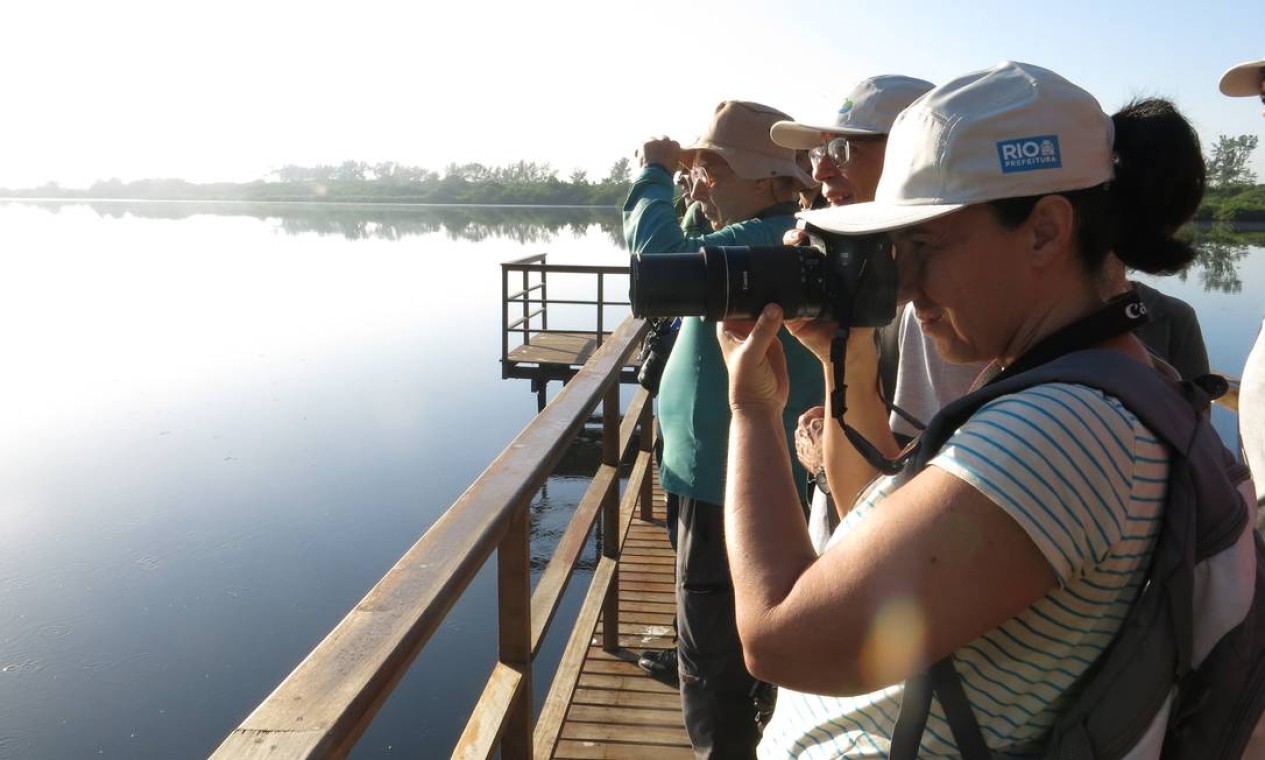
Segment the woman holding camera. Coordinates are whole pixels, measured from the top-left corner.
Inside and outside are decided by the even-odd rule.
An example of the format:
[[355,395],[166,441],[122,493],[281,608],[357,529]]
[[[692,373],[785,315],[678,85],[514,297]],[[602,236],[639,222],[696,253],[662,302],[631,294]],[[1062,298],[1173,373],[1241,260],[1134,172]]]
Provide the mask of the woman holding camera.
[[[820,558],[813,552],[793,490],[780,416],[786,393],[784,359],[774,336],[782,321],[779,307],[769,306],[754,325],[725,323],[718,333],[730,372],[731,440],[725,504],[739,631],[751,673],[784,687],[760,748],[762,757],[887,757],[907,678],[951,654],[989,748],[1002,750],[1041,745],[1073,686],[1111,641],[1141,587],[1162,514],[1169,457],[1163,445],[1119,400],[1079,384],[1044,384],[980,406],[918,475],[880,478],[863,491]],[[876,201],[801,214],[815,226],[838,233],[892,232],[904,296],[944,358],[958,362],[990,360],[997,373],[1029,364],[1060,346],[1106,348],[1143,364],[1151,360],[1126,319],[1091,334],[1078,326],[1106,308],[1098,295],[1098,274],[1110,250],[1131,267],[1156,274],[1180,270],[1195,254],[1171,234],[1196,211],[1204,188],[1204,168],[1197,137],[1186,120],[1164,101],[1144,101],[1108,118],[1090,94],[1046,69],[1010,61],[936,87],[901,114],[890,134]],[[845,420],[889,458],[898,454],[874,380],[878,368],[871,334],[854,329],[847,344]],[[959,749],[937,702],[922,733],[920,756],[956,755]],[[854,472],[871,467],[830,422],[825,455]],[[832,325],[792,324],[790,329],[829,368]]]

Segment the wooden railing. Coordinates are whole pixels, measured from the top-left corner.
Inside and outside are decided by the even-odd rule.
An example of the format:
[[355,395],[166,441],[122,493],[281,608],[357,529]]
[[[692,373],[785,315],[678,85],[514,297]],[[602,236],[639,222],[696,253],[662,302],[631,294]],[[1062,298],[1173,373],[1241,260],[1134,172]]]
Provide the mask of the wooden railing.
[[[606,278],[610,276],[627,277],[629,266],[569,265],[550,265],[546,263],[547,254],[542,253],[502,263],[502,366],[506,368],[509,355],[511,335],[518,334],[521,343],[528,343],[534,334],[593,332],[597,343],[601,344],[607,334],[605,310],[609,306],[629,306],[628,300],[606,300]],[[549,275],[575,275],[596,276],[596,296],[592,299],[564,299],[548,297]],[[594,306],[596,310],[595,320],[586,321],[583,328],[562,328],[549,326],[549,307],[562,305]],[[517,282],[511,282],[515,274],[520,275]]]
[[[532,724],[532,664],[596,520],[601,517],[602,552],[590,586],[589,600],[580,611],[581,624],[595,622],[595,606],[605,615],[605,648],[617,648],[618,608],[614,594],[623,535],[638,503],[644,520],[650,517],[653,409],[645,390],[637,389],[621,419],[619,372],[646,332],[644,321],[626,319],[590,361],[354,608],[296,668],[218,747],[213,758],[321,758],[345,756],[364,732],[403,675],[478,572],[496,552],[499,657],[452,757],[488,758],[498,751],[507,760],[532,757],[537,747],[546,754],[553,745],[562,717],[556,706],[547,703],[535,728]],[[533,593],[530,587],[529,504],[600,401],[604,433],[602,462]],[[620,465],[635,435],[640,442],[623,497],[619,495]]]

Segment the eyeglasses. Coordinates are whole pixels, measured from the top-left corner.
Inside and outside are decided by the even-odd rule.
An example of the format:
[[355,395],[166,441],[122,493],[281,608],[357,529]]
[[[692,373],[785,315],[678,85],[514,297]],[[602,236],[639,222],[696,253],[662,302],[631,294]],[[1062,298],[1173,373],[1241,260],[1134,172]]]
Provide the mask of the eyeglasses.
[[846,137],[837,137],[824,144],[813,147],[809,151],[809,159],[814,168],[818,165],[828,156],[835,165],[842,168],[849,164],[854,154],[853,141]]
[[690,168],[689,175],[691,185],[701,182],[709,188],[713,188],[716,183],[716,177],[709,170],[708,166],[700,164],[695,164]]
[[688,194],[692,186],[692,180],[689,172],[683,170],[679,170],[674,175],[674,185],[681,194]]

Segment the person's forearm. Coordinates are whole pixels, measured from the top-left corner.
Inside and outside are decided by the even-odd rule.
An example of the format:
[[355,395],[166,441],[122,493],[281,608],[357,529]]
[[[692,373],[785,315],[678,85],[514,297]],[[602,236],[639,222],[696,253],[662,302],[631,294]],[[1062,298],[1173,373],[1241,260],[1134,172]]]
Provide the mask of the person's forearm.
[[[872,340],[851,340],[849,344],[844,380],[847,387],[845,421],[887,457],[895,457],[900,449],[889,427],[888,412],[879,395],[877,386],[878,380],[877,352]],[[879,473],[847,438],[837,421],[831,416],[834,412],[827,403],[823,440],[823,457],[824,467],[835,505],[841,519],[846,515],[863,489]],[[824,364],[827,401],[835,389],[832,367]]]
[[693,251],[698,249],[698,244],[683,233],[673,205],[673,191],[670,175],[660,166],[645,168],[635,179],[623,209],[623,228],[626,242],[630,251],[634,253],[657,253]]
[[766,410],[737,410],[731,420],[725,502],[726,543],[733,580],[739,631],[751,631],[756,623],[785,598],[801,574],[816,558],[805,524],[803,512],[795,491],[785,432],[780,414]]

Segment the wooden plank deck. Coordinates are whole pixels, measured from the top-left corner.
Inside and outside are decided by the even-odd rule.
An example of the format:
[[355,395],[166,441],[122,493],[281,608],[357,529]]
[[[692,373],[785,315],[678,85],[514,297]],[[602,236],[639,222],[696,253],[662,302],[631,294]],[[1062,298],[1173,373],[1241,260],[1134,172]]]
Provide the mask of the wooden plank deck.
[[[526,342],[514,348],[506,348],[502,361],[502,372],[504,378],[530,379],[532,383],[531,389],[538,394],[538,408],[542,410],[546,403],[546,386],[551,381],[567,381],[575,375],[599,347],[595,333],[591,332],[532,333]],[[636,383],[640,363],[635,351],[620,371],[620,383]]]
[[601,648],[603,630],[601,618],[594,629],[552,757],[579,760],[602,758],[621,760],[648,758],[655,760],[691,759],[693,755],[683,724],[679,691],[652,678],[636,666],[637,657],[645,650],[675,647],[674,612],[675,558],[664,528],[664,495],[655,477],[653,524],[634,518],[628,532],[619,569],[620,649],[612,654]]
[[510,350],[507,359],[513,363],[524,363],[562,365],[580,367],[587,361],[598,347],[594,333],[568,332],[559,333],[537,333],[531,335],[528,342]]

